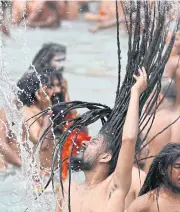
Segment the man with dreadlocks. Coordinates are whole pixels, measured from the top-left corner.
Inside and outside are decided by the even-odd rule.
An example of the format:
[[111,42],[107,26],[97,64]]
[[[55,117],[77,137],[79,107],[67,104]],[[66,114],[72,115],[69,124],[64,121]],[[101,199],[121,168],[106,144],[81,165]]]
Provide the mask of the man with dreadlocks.
[[[172,141],[177,141],[177,143],[180,139],[180,134],[179,130],[180,126],[180,121],[179,119],[180,113],[179,109],[175,106],[176,98],[176,94],[177,92],[175,83],[172,79],[167,77],[163,77],[161,80],[161,90],[158,96],[157,101],[157,105],[159,105],[156,111],[155,117],[152,116],[151,115],[147,116],[147,120],[151,116],[151,119],[155,118],[154,119],[154,121],[148,135],[147,132],[151,123],[148,124],[145,128],[142,133],[142,138],[147,134],[145,147],[147,144],[148,148],[148,154],[147,156],[151,158],[146,159],[144,171],[147,173],[151,164],[153,160],[154,159],[150,157],[152,156],[156,156],[161,150],[165,145]],[[147,104],[147,111],[148,109],[149,101],[154,93],[152,93],[146,104]],[[149,112],[150,114],[154,112],[155,111],[152,110],[156,108],[152,108]],[[158,133],[161,132],[162,130],[162,133]],[[168,128],[166,127],[169,126]]]
[[[71,160],[72,169],[76,171],[80,169],[84,172],[86,178],[84,184],[77,184],[72,181],[71,188],[71,192],[69,198],[71,197],[71,209],[76,212],[83,211],[114,211],[123,212],[125,205],[125,198],[130,188],[131,182],[131,176],[134,158],[135,144],[138,132],[139,110],[139,99],[141,94],[143,93],[147,86],[147,76],[144,68],[139,71],[140,76],[138,77],[134,75],[136,81],[135,85],[131,89],[131,96],[129,106],[124,125],[122,137],[122,142],[121,149],[115,162],[112,156],[116,150],[113,145],[113,135],[105,131],[100,131],[98,135],[89,142],[84,142],[83,145],[77,154]],[[59,202],[56,208],[56,212],[67,211],[68,209],[68,185],[64,185],[65,190],[59,192]]]
[[128,212],[166,212],[164,211],[173,212],[180,212],[180,154],[180,143],[170,143],[166,145],[156,157],[153,162],[147,175],[146,179],[137,199],[131,204],[127,211]]
[[[40,74],[49,69],[53,69],[58,70],[61,74],[62,75],[65,67],[66,53],[66,46],[56,43],[45,43],[35,56],[29,69],[30,70],[34,68],[35,68],[36,72]],[[67,88],[68,87],[67,82],[62,76],[62,83],[63,92],[65,97],[65,101],[69,101],[69,96]]]

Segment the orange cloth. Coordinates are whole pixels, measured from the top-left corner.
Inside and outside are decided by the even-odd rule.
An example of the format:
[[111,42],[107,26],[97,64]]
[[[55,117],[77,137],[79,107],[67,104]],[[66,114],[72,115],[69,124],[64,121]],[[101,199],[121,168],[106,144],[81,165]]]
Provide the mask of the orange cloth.
[[[77,130],[74,130],[68,137],[64,144],[62,151],[62,160],[63,160],[68,157],[69,158],[71,153],[72,143],[73,142],[77,132]],[[72,155],[75,155],[77,151],[77,150],[81,145],[81,144],[84,140],[89,141],[91,138],[91,136],[89,136],[86,134],[82,132],[80,132],[77,137],[76,141],[76,145],[74,145],[74,149],[73,150]],[[69,159],[62,164],[62,179],[65,180],[67,178],[68,174],[68,169]],[[76,115],[66,116],[66,120],[72,119],[76,117]],[[63,131],[64,131],[73,123],[69,123],[64,127]]]

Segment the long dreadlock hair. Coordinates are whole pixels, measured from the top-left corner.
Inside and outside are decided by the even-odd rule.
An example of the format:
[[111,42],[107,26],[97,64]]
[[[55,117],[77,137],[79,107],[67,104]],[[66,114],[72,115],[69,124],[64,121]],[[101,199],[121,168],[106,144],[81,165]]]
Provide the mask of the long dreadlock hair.
[[28,68],[30,69],[34,66],[36,70],[36,72],[40,74],[48,69],[52,69],[50,63],[53,57],[58,53],[65,54],[66,56],[66,46],[62,45],[63,44],[53,43],[45,43],[39,51],[35,56],[30,67]]
[[[128,12],[125,17],[126,21],[127,30],[129,38],[128,45],[128,58],[125,79],[120,87],[121,72],[120,53],[121,55],[119,36],[119,22],[117,2],[116,0],[117,33],[118,59],[118,83],[115,102],[113,109],[101,104],[77,101],[65,103],[61,103],[61,105],[66,105],[66,109],[58,113],[51,121],[55,121],[57,118],[60,122],[60,126],[64,125],[68,122],[72,123],[70,127],[62,134],[57,143],[52,158],[52,162],[51,169],[52,171],[50,180],[45,187],[52,181],[53,188],[53,179],[54,171],[59,168],[61,186],[62,194],[64,194],[62,179],[62,148],[69,134],[76,129],[78,133],[82,128],[91,124],[101,118],[102,126],[100,133],[106,137],[111,136],[114,138],[111,144],[113,157],[110,163],[110,167],[109,174],[111,174],[115,169],[121,144],[122,130],[128,108],[130,97],[130,89],[135,82],[133,78],[133,74],[137,74],[138,68],[144,66],[147,71],[149,85],[146,91],[140,96],[140,120],[139,125],[141,126],[146,118],[146,110],[142,115],[141,112],[144,105],[154,88],[158,91],[153,96],[147,109],[154,107],[161,87],[161,79],[165,65],[169,57],[174,41],[174,34],[167,48],[165,48],[165,44],[167,33],[167,27],[165,27],[166,15],[169,8],[166,2],[159,1],[152,4],[148,1],[139,1],[133,2],[133,8],[132,5],[132,1],[129,2]],[[74,109],[78,109],[80,108],[86,108],[89,110],[77,118],[71,120],[65,121],[64,118],[68,112]],[[71,211],[70,201],[71,167],[69,167],[69,203],[68,201],[69,211]],[[50,125],[45,131],[43,135],[39,140],[38,144],[40,144],[48,133],[51,127]],[[76,135],[72,145],[71,157],[73,149],[76,143]],[[55,163],[58,159],[59,163],[59,167],[55,167]],[[121,2],[123,8],[125,11],[125,6],[124,2]],[[144,124],[144,128],[148,124],[149,120]],[[135,16],[135,22],[133,17],[133,16]]]

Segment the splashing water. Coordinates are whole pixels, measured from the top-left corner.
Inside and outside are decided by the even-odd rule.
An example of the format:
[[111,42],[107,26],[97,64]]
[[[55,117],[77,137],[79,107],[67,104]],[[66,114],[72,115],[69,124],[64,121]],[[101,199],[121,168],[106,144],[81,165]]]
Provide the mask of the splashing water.
[[[16,85],[12,80],[8,71],[8,67],[10,59],[6,55],[4,50],[3,37],[1,32],[0,43],[1,48],[0,69],[0,105],[5,111],[7,122],[6,127],[12,134],[16,139],[20,150],[20,154],[22,162],[22,169],[13,167],[10,170],[9,166],[5,172],[4,170],[4,181],[0,182],[2,185],[0,191],[0,195],[7,199],[4,201],[0,201],[0,207],[2,212],[11,207],[13,211],[32,211],[30,212],[46,211],[44,212],[52,211],[52,198],[49,198],[47,195],[43,194],[39,197],[38,196],[43,187],[43,183],[40,174],[40,169],[38,161],[38,156],[33,154],[33,144],[26,138],[28,134],[23,125],[23,106],[21,102],[17,99],[17,95],[18,89]],[[26,24],[24,19],[24,33],[19,34],[19,39],[22,43],[21,48],[19,51],[23,51],[24,56],[23,60],[28,61],[27,53],[28,51],[27,41],[25,36],[26,30]],[[12,188],[7,192],[9,186]],[[8,169],[10,174],[7,174]],[[3,171],[1,174],[3,175]]]

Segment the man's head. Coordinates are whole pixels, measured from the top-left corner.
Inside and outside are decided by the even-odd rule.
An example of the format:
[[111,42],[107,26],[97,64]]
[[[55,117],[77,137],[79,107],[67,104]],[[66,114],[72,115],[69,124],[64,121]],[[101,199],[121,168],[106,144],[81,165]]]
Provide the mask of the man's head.
[[[164,103],[170,103],[174,104],[176,100],[177,91],[176,87],[175,82],[174,80],[168,77],[162,77],[161,82],[161,89],[159,94],[157,98],[157,101],[158,109],[160,109],[164,107]],[[149,108],[152,101],[153,96],[157,95],[155,90],[149,97],[145,105],[145,110],[149,105]],[[153,113],[156,108],[156,104],[154,104],[154,107],[149,109],[147,112],[149,113]]]
[[38,103],[38,97],[37,99],[38,92],[40,92],[42,91],[49,96],[50,99],[52,97],[53,91],[52,87],[50,83],[50,79],[48,75],[44,73],[44,74],[37,76],[39,75],[35,72],[28,72],[24,74],[22,78],[18,81],[17,86],[19,88],[18,97],[21,102],[25,105],[29,107],[33,105],[34,103]]
[[179,29],[176,33],[175,41],[174,44],[174,48],[177,54],[180,54],[180,31]]
[[[46,70],[49,69],[59,70],[59,71],[63,72],[64,68],[64,63],[66,59],[66,47],[63,45],[55,43],[45,43],[36,55],[33,60],[32,65],[35,66],[36,71],[39,73],[41,73]],[[31,66],[30,68],[32,68]]]
[[150,168],[143,186],[140,192],[140,195],[142,195],[161,186],[167,187],[167,188],[171,189],[172,192],[180,192],[180,144],[178,143],[168,143],[155,158]]
[[72,169],[75,170],[90,171],[96,167],[101,166],[102,166],[106,169],[105,171],[109,174],[110,174],[115,170],[111,170],[114,169],[113,157],[115,150],[115,148],[113,148],[113,139],[114,141],[113,135],[106,132],[106,133],[100,131],[100,133],[94,138],[93,138],[89,141],[84,141],[81,147],[77,153],[73,158],[72,156],[71,163]]

